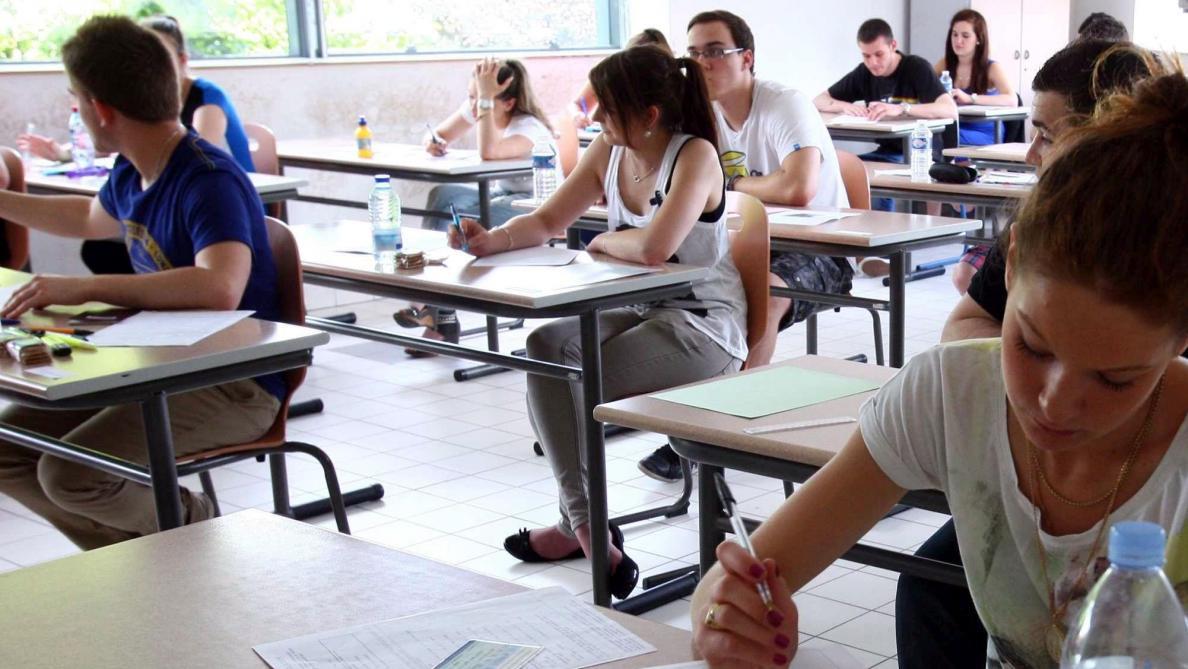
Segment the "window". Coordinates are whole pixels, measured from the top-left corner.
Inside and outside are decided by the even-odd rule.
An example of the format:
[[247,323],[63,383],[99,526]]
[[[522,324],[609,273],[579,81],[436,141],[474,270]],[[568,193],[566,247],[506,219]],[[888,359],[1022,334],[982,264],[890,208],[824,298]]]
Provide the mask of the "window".
[[208,58],[279,56],[291,55],[291,40],[286,0],[93,0],[86,2],[71,0],[0,0],[0,16],[7,17],[0,24],[0,62],[51,62],[60,60],[60,47],[89,16],[102,13],[123,13],[138,19],[160,13],[177,17],[186,37],[191,57],[195,59]]
[[0,63],[58,62],[61,46],[89,16],[102,13],[123,13],[136,19],[164,13],[177,18],[185,34],[192,59],[305,56],[319,55],[316,45],[324,44],[329,55],[557,50],[617,47],[625,0],[341,0],[60,0],[0,0]]
[[384,0],[323,0],[322,9],[327,50],[330,55],[390,53],[576,49],[614,46],[616,35],[612,35],[612,12],[616,3],[608,0],[493,0],[478,2],[474,0],[441,0],[395,2]]

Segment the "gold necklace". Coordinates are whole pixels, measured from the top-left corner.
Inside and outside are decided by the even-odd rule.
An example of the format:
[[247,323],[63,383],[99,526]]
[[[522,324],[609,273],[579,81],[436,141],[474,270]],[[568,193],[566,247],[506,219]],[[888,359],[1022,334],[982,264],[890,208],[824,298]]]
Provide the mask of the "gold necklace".
[[[1045,646],[1050,658],[1055,662],[1060,662],[1067,630],[1063,620],[1072,598],[1067,599],[1057,607],[1055,600],[1055,590],[1048,573],[1047,554],[1042,541],[1041,528],[1042,493],[1036,481],[1044,477],[1033,444],[1025,438],[1031,465],[1030,478],[1031,490],[1035,498],[1032,511],[1035,525],[1036,546],[1040,557],[1041,569],[1048,597],[1050,619],[1045,638]],[[1090,567],[1101,548],[1109,516],[1114,507],[1117,495],[1129,473],[1131,466],[1152,426],[1161,395],[1165,377],[1161,377],[1151,397],[1151,402],[1144,422],[1134,440],[1130,452],[1120,469],[1115,484],[1106,496],[1108,502],[1090,550],[1070,592],[1076,592],[1082,589]],[[1045,487],[1062,501],[1074,506],[1091,506],[1091,503],[1077,503],[1064,499],[1045,481]]]
[[647,170],[644,174],[640,175],[634,173],[637,169],[637,161],[634,155],[631,155],[631,160],[633,167],[633,172],[632,176],[633,182],[638,184],[644,178],[651,174],[655,170],[657,166],[654,166]]

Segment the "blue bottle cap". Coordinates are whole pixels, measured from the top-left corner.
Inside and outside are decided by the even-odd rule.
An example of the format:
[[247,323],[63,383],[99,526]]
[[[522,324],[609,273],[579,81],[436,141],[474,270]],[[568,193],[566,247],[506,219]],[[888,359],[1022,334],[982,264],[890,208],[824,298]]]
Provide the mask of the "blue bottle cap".
[[1123,521],[1111,526],[1108,556],[1111,563],[1124,568],[1141,569],[1160,567],[1165,563],[1166,534],[1163,528],[1155,523],[1135,521]]
[[377,174],[373,177],[376,183],[385,183],[390,182],[390,175],[386,174]]
[[358,125],[363,126],[367,125],[367,121],[363,115],[359,115]]

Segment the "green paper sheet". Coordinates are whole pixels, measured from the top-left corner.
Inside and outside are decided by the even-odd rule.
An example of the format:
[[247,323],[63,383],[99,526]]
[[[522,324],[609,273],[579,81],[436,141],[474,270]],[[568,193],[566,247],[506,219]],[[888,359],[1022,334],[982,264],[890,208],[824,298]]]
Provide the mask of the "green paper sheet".
[[734,376],[696,386],[651,394],[654,398],[750,419],[761,417],[877,389],[881,385],[875,382],[790,366],[781,366],[747,375]]

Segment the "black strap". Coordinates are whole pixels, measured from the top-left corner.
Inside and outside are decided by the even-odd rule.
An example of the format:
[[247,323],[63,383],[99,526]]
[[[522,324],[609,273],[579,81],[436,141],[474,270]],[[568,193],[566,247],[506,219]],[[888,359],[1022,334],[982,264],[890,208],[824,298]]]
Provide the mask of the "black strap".
[[[649,203],[657,207],[661,205],[665,196],[671,189],[673,177],[677,160],[681,152],[694,137],[690,136],[685,138],[674,157],[671,169],[665,184],[663,194],[658,189]],[[700,222],[715,223],[720,219],[724,212],[726,207],[726,182],[723,178],[722,194],[719,205],[709,212],[704,212],[697,220]]]

